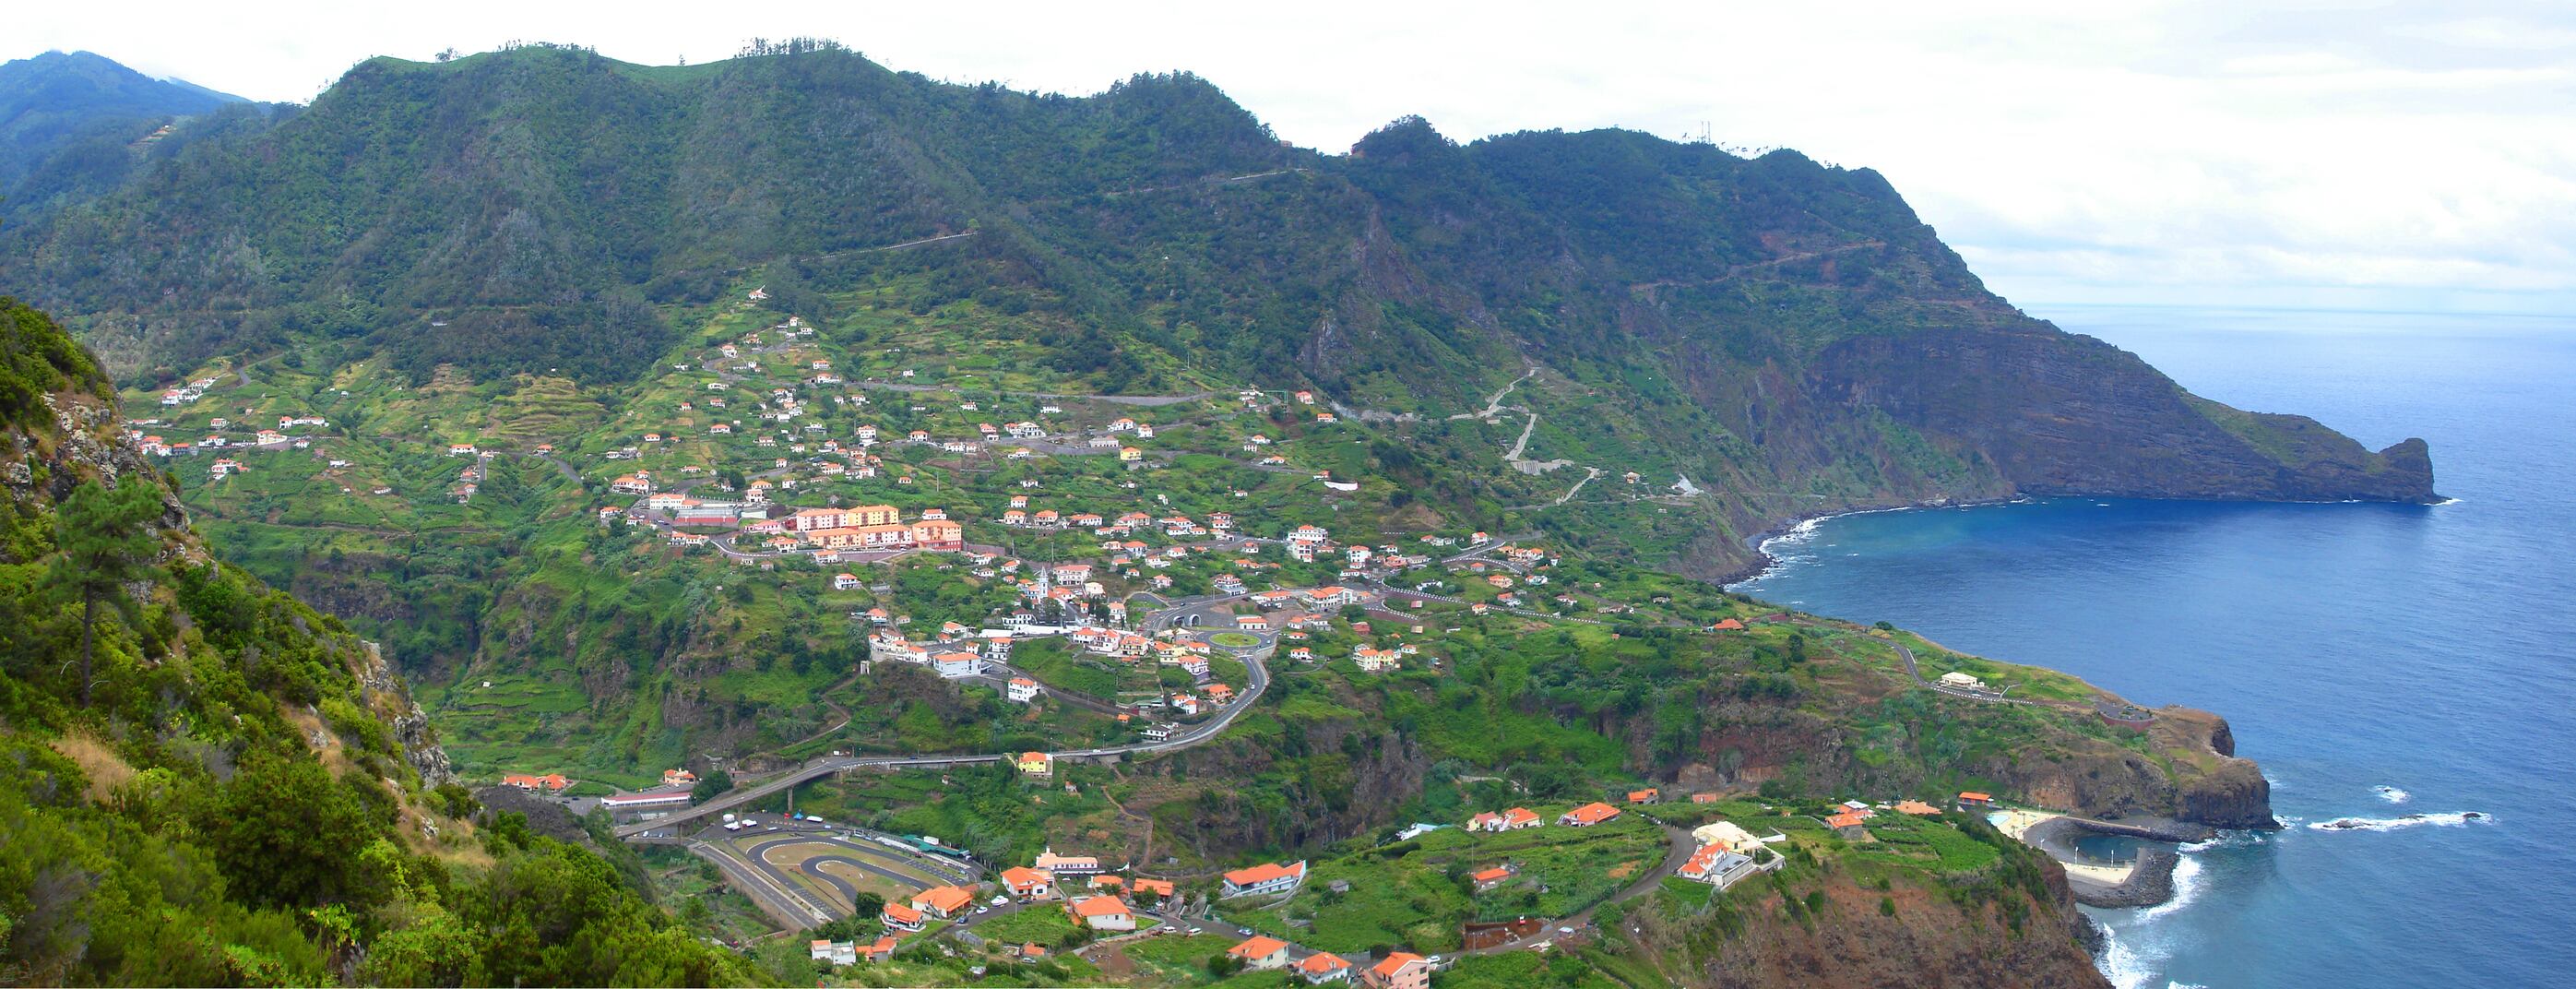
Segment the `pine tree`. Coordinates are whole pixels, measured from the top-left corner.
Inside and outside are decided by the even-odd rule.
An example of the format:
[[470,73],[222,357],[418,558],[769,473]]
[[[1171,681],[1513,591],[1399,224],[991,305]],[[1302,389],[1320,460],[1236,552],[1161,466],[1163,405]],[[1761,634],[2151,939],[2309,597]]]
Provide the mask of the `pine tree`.
[[139,478],[128,477],[112,490],[93,480],[81,484],[56,510],[56,541],[60,553],[48,570],[45,583],[59,595],[79,600],[82,618],[80,702],[86,708],[92,701],[98,610],[103,602],[131,624],[139,618],[137,602],[123,591],[124,584],[147,577],[158,540],[147,524],[161,514],[162,505],[157,487]]

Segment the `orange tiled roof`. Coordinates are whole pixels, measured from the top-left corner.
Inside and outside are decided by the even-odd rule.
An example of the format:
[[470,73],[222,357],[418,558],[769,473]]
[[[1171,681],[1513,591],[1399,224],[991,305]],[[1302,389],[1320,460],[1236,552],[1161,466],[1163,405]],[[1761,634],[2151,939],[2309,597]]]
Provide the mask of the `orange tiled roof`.
[[1311,975],[1323,975],[1349,967],[1349,962],[1332,953],[1318,952],[1298,962],[1297,967],[1302,971]]
[[1619,815],[1619,809],[1604,803],[1596,802],[1574,809],[1567,814],[1578,823],[1593,824],[1608,820]]
[[1256,935],[1240,943],[1229,950],[1230,955],[1246,959],[1259,959],[1287,949],[1287,943],[1265,936]]
[[971,903],[974,895],[965,889],[955,886],[942,886],[928,889],[912,898],[915,904],[927,903],[931,908],[943,913],[952,912]]
[[1076,915],[1087,918],[1124,915],[1130,912],[1128,907],[1119,897],[1103,895],[1086,898],[1072,905]]
[[1224,872],[1224,879],[1238,886],[1246,886],[1302,874],[1302,868],[1274,863],[1266,863],[1245,869]]
[[1424,957],[1411,953],[1398,951],[1390,953],[1387,957],[1372,966],[1371,971],[1382,977],[1392,977],[1401,971],[1410,964],[1425,962]]

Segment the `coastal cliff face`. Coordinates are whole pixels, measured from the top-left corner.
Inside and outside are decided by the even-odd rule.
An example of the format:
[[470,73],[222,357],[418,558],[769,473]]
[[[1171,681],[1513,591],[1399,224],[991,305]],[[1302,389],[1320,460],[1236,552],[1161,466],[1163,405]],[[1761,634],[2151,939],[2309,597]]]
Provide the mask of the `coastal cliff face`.
[[2306,417],[2248,413],[2193,396],[2135,356],[2092,338],[2062,333],[2033,320],[1990,328],[1957,328],[1843,341],[1821,354],[1818,386],[1854,404],[1880,409],[1902,422],[1959,440],[1992,459],[2020,493],[2254,500],[2361,500],[2420,502],[2437,501],[2427,445],[2413,438],[2376,453]]

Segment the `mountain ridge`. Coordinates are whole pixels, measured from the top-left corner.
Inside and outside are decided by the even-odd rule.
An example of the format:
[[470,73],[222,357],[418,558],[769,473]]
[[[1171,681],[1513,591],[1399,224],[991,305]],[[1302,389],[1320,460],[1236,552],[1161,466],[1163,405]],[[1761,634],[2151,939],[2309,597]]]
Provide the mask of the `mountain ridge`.
[[154,128],[174,118],[194,116],[248,100],[180,80],[152,78],[96,53],[53,51],[0,64],[0,194],[19,195],[23,181],[41,196],[49,194],[42,176],[30,177],[52,159],[112,159],[114,148],[154,138]]
[[[1749,159],[1627,132],[1523,132],[1457,145],[1417,117],[1396,121],[1336,157],[1283,145],[1213,86],[1191,76],[1141,77],[1086,98],[939,84],[826,47],[678,68],[630,66],[575,49],[527,48],[432,64],[370,59],[308,107],[198,144],[121,195],[151,197],[157,216],[103,197],[21,226],[9,277],[55,309],[125,315],[176,358],[355,335],[402,356],[417,382],[438,362],[485,374],[567,365],[585,382],[630,377],[669,334],[652,309],[703,297],[726,272],[764,266],[827,287],[901,265],[851,263],[848,251],[971,230],[979,235],[941,258],[932,299],[1001,299],[1074,325],[1050,360],[1105,391],[1164,386],[1179,371],[1225,384],[1292,370],[1351,407],[1456,414],[1527,362],[1573,378],[1618,378],[1642,400],[1643,464],[1722,493],[1696,573],[1742,567],[1741,538],[1783,519],[1846,508],[2045,492],[2432,501],[2430,461],[2415,446],[2372,453],[2301,421],[2254,417],[2196,401],[2135,357],[2031,319],[1992,295],[1875,171],[1828,169],[1788,150]],[[480,313],[500,347],[459,348],[424,331],[437,314]],[[359,171],[331,178],[291,162],[356,153]],[[1923,435],[1891,439],[1873,416]],[[252,223],[276,204],[290,207],[278,224]]]

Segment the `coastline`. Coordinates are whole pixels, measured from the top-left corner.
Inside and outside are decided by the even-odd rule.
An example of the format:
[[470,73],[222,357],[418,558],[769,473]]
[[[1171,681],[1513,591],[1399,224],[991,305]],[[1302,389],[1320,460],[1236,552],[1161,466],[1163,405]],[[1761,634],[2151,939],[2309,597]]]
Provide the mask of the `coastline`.
[[1753,552],[1753,559],[1743,566],[1720,575],[1711,582],[1723,589],[1752,580],[1768,572],[1781,562],[1766,549],[1771,542],[1837,518],[1860,515],[1928,509],[1984,507],[2032,502],[2035,496],[2017,494],[2009,497],[1963,500],[1942,499],[1872,507],[1845,508],[1791,517],[1778,522],[1745,539],[1744,545]]

